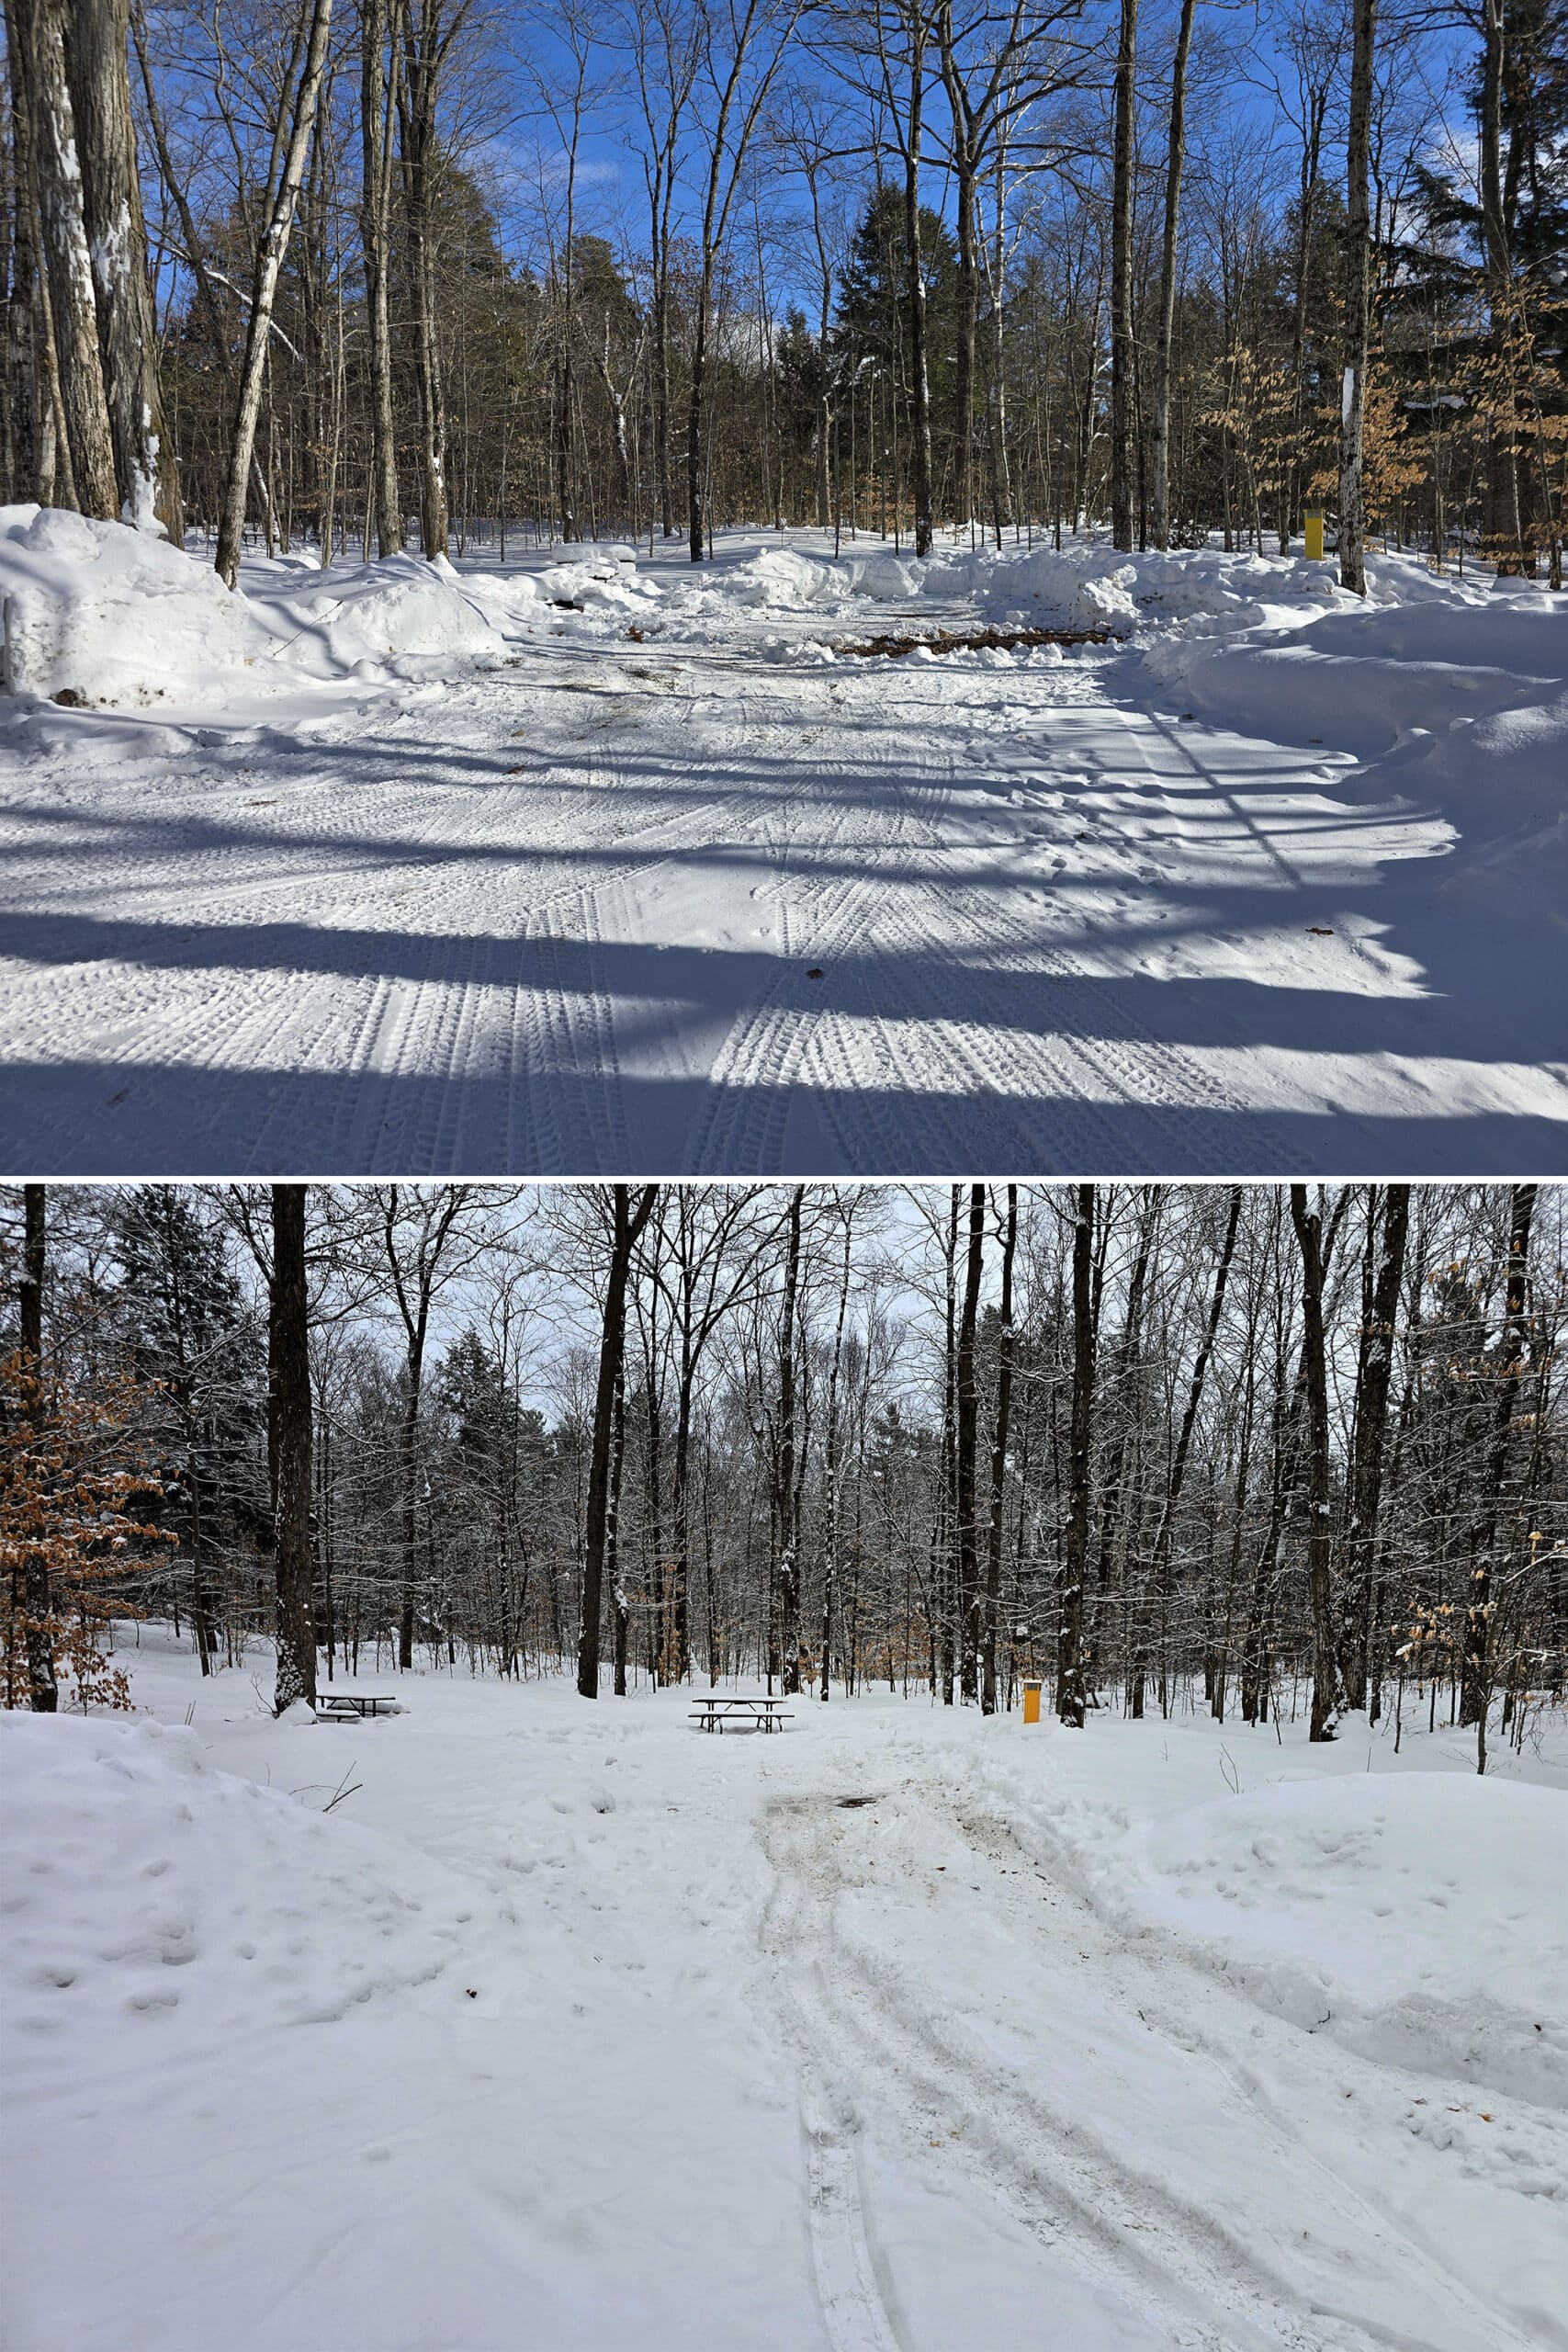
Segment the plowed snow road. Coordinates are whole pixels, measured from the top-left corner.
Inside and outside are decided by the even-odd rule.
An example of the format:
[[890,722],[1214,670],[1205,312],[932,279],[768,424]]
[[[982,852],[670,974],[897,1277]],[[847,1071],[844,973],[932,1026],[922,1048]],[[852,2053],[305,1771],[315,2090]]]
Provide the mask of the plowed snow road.
[[1229,736],[1151,707],[1128,657],[1089,650],[1053,667],[771,658],[741,634],[735,649],[531,639],[511,668],[339,713],[300,731],[251,728],[186,749],[153,725],[141,766],[96,763],[90,714],[51,752],[3,757],[0,820],[6,1021],[0,1053],[0,1159],[11,1173],[1228,1172],[1558,1170],[1568,1166],[1568,1075],[1501,999],[1446,967],[1435,899],[1452,834],[1419,808],[1359,805],[1345,789],[1346,759]]

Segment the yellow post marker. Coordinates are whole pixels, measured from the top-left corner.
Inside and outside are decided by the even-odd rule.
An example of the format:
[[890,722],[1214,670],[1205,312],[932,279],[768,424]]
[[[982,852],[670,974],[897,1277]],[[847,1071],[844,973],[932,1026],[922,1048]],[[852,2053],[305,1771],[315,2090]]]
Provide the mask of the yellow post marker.
[[1040,1719],[1042,1684],[1039,1679],[1024,1679],[1022,1685],[1022,1713],[1024,1724],[1038,1723]]
[[1304,519],[1305,557],[1312,560],[1323,560],[1325,556],[1325,511],[1321,508],[1306,509]]

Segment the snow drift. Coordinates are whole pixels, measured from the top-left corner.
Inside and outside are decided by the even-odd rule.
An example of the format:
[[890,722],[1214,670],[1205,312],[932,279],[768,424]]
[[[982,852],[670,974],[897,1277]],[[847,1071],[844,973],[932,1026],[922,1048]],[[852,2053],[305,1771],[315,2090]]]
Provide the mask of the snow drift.
[[115,523],[94,521],[65,510],[24,505],[0,508],[0,603],[5,623],[5,687],[10,692],[85,704],[135,705],[218,698],[271,650],[269,635],[243,598],[230,594],[212,570],[166,541]]

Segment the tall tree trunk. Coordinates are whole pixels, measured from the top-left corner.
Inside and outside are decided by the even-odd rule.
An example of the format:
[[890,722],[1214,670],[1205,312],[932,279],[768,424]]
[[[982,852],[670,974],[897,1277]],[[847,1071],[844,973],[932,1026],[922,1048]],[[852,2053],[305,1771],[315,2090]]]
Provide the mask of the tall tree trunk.
[[1324,1257],[1321,1213],[1308,1210],[1306,1186],[1291,1186],[1291,1209],[1302,1261],[1303,1319],[1303,1356],[1308,1419],[1307,1481],[1307,1581],[1314,1666],[1309,1738],[1315,1744],[1333,1739],[1338,1695],[1331,1587],[1330,1466],[1326,1355],[1323,1317]]
[[795,1331],[800,1263],[803,1187],[795,1187],[788,1215],[784,1282],[780,1329],[778,1437],[774,1477],[774,1518],[777,1530],[782,1688],[786,1694],[797,1694],[802,1685],[799,1535],[797,1508]]
[[[1366,1705],[1372,1572],[1376,1545],[1394,1336],[1408,1236],[1410,1185],[1389,1185],[1382,1205],[1381,1228],[1369,1212],[1368,1258],[1375,1263],[1369,1313],[1364,1321],[1359,1347],[1353,1442],[1349,1476],[1349,1521],[1340,1608],[1339,1664],[1348,1708],[1359,1712]],[[1374,1252],[1374,1229],[1380,1237]]]
[[410,274],[415,311],[415,367],[421,434],[421,519],[423,552],[428,560],[447,558],[449,512],[446,473],[446,418],[436,322],[436,266],[434,182],[437,166],[435,115],[439,77],[446,46],[437,0],[423,0],[415,21],[412,9],[405,24],[405,59],[400,121]]
[[129,0],[74,0],[67,38],[67,61],[81,171],[84,223],[94,270],[99,336],[120,514],[139,529],[161,522],[175,545],[182,542],[184,526],[175,451],[164,423],[129,77]]
[[313,1623],[310,1532],[312,1430],[305,1244],[305,1186],[281,1183],[272,1186],[273,1253],[269,1385],[276,1447],[276,1676],[274,1710],[279,1715],[302,1697],[313,1706],[316,1694],[316,1658]]
[[383,558],[403,551],[404,537],[397,472],[389,314],[391,153],[402,50],[395,33],[389,45],[388,0],[360,0],[362,185],[360,223],[365,277],[371,440],[370,493],[378,555]]
[[1134,542],[1134,465],[1133,421],[1134,368],[1133,303],[1134,117],[1137,0],[1121,0],[1115,87],[1112,177],[1112,244],[1111,305],[1111,480],[1113,544],[1118,550],[1132,550]]
[[1348,148],[1348,207],[1344,248],[1344,350],[1339,443],[1338,577],[1342,587],[1359,595],[1366,594],[1363,437],[1366,368],[1368,359],[1371,236],[1369,175],[1377,0],[1354,0],[1354,31]]
[[823,1607],[819,1697],[825,1702],[829,1699],[833,1624],[840,1526],[840,1486],[841,1471],[841,1439],[839,1397],[844,1329],[851,1281],[852,1227],[852,1216],[846,1213],[843,1263],[829,1371],[825,1453],[823,1566]]
[[606,1272],[585,1522],[585,1545],[577,1686],[581,1696],[595,1700],[598,1696],[604,1582],[610,1512],[611,1460],[615,1418],[615,1400],[624,1353],[626,1296],[633,1252],[657,1200],[658,1185],[643,1185],[634,1209],[626,1184],[613,1186],[612,1248]]
[[1092,1183],[1076,1186],[1072,1281],[1073,1288],[1074,1366],[1071,1406],[1068,1514],[1055,1709],[1061,1721],[1073,1727],[1083,1728],[1087,1708],[1082,1653],[1085,1583],[1089,1527],[1092,1407],[1096,1352],[1092,1305],[1092,1261],[1097,1193]]
[[270,327],[277,284],[294,218],[324,70],[333,0],[313,0],[309,39],[295,94],[284,147],[285,119],[276,125],[275,150],[282,149],[281,164],[269,178],[269,211],[256,252],[216,555],[216,568],[229,588],[237,585],[246,499],[266,368]]
[[1494,1553],[1515,1407],[1529,1365],[1530,1343],[1528,1306],[1528,1259],[1538,1186],[1523,1182],[1512,1188],[1505,1313],[1497,1373],[1497,1389],[1487,1462],[1482,1489],[1482,1509],[1472,1538],[1471,1584],[1466,1617],[1460,1719],[1462,1725],[1483,1725],[1491,1694],[1491,1629]]
[[[1169,1550],[1200,1405],[1223,1311],[1242,1204],[1242,1187],[1232,1187],[1229,1211],[1207,1320],[1193,1371],[1155,1542],[1153,1587],[1163,1607],[1170,1593]],[[1164,1664],[1161,1668],[1162,1710],[1168,1702]]]
[[1018,1224],[1018,1189],[1015,1182],[1007,1186],[1007,1214],[1002,1246],[996,1399],[991,1457],[991,1488],[986,1580],[981,1701],[983,1713],[995,1713],[998,1695],[997,1681],[998,1623],[1000,1605],[1003,1513],[1015,1341],[1012,1317],[1013,1273]]
[[8,421],[9,498],[20,503],[36,497],[41,504],[52,503],[52,479],[46,483],[44,460],[51,436],[49,411],[52,372],[51,356],[44,349],[42,292],[39,250],[36,175],[33,163],[31,119],[24,59],[18,45],[18,25],[25,0],[6,0],[5,17],[8,65],[11,183],[10,246],[6,307],[5,364]]
[[23,60],[56,356],[77,510],[96,519],[114,520],[119,514],[113,438],[100,348],[93,266],[84,209],[81,157],[67,72],[67,0],[11,0],[7,17],[8,39]]
[[[41,1183],[24,1187],[24,1248],[19,1305],[19,1345],[25,1385],[23,1405],[38,1442],[42,1443],[46,1420],[42,1340],[42,1301],[46,1267],[46,1190]],[[31,1711],[51,1714],[59,1709],[51,1634],[51,1594],[48,1553],[37,1544],[27,1550],[22,1590],[26,1615],[25,1647]]]
[[1169,544],[1169,497],[1168,467],[1174,322],[1178,265],[1180,191],[1184,166],[1186,81],[1196,0],[1181,0],[1178,40],[1173,62],[1159,297],[1159,310],[1150,443],[1150,542],[1158,549]]
[[923,121],[925,25],[922,0],[915,0],[908,13],[910,41],[910,97],[905,163],[905,220],[909,327],[911,481],[917,559],[930,556],[932,544],[932,452],[927,336],[927,312],[919,204],[920,147]]
[[1515,300],[1502,151],[1508,30],[1506,0],[1482,0],[1483,53],[1479,118],[1478,176],[1495,384],[1494,411],[1488,432],[1488,514],[1483,549],[1495,561],[1500,576],[1533,576],[1535,556],[1526,546],[1521,508],[1518,454],[1519,426],[1514,409]]
[[962,1697],[967,1703],[979,1696],[980,1605],[977,1536],[977,1463],[978,1406],[976,1359],[977,1306],[982,1268],[986,1188],[978,1182],[970,1186],[968,1238],[956,1356],[955,1499],[957,1572],[957,1619],[961,1629],[960,1685]]

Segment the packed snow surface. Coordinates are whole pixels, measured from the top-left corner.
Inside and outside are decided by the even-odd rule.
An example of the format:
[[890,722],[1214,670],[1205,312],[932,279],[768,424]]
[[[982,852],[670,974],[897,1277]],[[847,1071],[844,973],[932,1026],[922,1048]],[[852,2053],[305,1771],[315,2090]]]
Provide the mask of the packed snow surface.
[[[1329,565],[1209,548],[1125,557],[1100,541],[942,548],[926,563],[881,542],[736,532],[698,569],[673,549],[586,545],[460,563],[252,561],[229,597],[203,558],[116,526],[22,506],[0,511],[8,695],[0,697],[1,943],[10,1015],[0,1048],[0,1159],[12,1172],[794,1173],[1560,1172],[1568,1168],[1568,601],[1533,584],[1433,575],[1413,558],[1374,557],[1365,603],[1341,594]],[[923,639],[1043,627],[1100,641],[941,650]],[[852,651],[882,636],[921,640],[898,660]]]
[[254,2352],[281,2342],[355,2352],[603,2352],[723,2344],[776,2352],[941,2352],[1043,2340],[1089,2352],[1547,2352],[1568,2344],[1562,2259],[1568,2199],[1567,1750],[1559,1726],[1475,1779],[1471,1738],[1350,1723],[1334,1747],[1308,1749],[1303,1729],[1095,1719],[1082,1735],[880,1695],[799,1702],[779,1738],[703,1737],[681,1690],[586,1706],[566,1679],[518,1686],[445,1673],[389,1678],[407,1712],[354,1727],[269,1717],[265,1652],[209,1682],[167,1632],[147,1627],[130,1662],[136,1718],[2,1717],[5,2341],[17,2352]]

